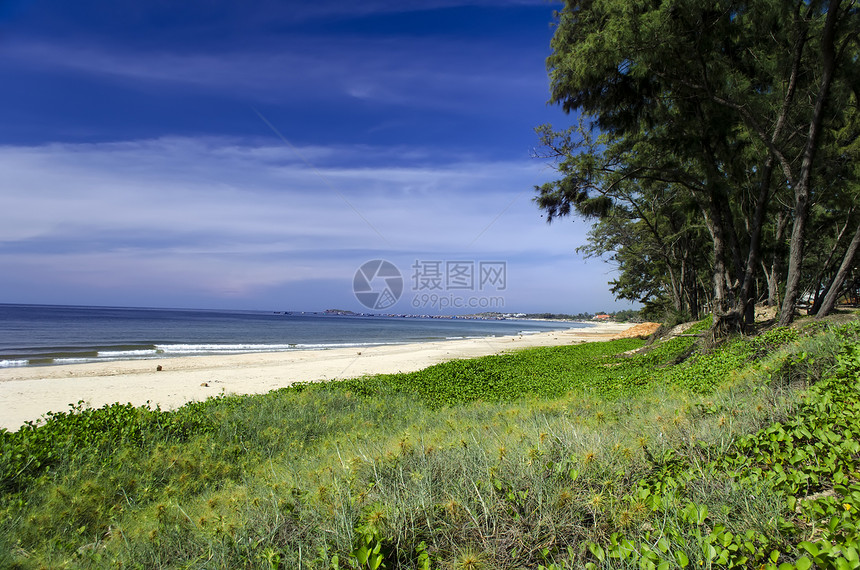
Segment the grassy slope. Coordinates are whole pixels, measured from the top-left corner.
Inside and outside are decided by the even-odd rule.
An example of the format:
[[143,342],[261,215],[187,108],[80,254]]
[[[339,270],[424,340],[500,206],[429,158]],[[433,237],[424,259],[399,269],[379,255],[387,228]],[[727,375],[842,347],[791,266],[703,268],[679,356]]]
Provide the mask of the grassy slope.
[[[0,567],[368,568],[372,566],[414,568],[627,567],[748,566],[813,561],[823,568],[856,563],[858,488],[855,409],[858,356],[845,347],[857,345],[860,328],[854,324],[822,331],[775,330],[754,339],[737,340],[671,365],[693,349],[694,337],[677,338],[637,355],[614,356],[642,345],[636,340],[528,350],[510,354],[441,364],[416,373],[295,387],[260,396],[219,398],[171,412],[116,405],[97,410],[75,409],[51,416],[45,426],[0,433]],[[806,395],[794,389],[825,377]]]

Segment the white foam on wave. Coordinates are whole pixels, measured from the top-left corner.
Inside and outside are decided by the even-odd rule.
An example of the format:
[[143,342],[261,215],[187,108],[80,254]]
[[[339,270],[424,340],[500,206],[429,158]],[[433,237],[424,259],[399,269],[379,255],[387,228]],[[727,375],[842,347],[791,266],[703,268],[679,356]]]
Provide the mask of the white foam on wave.
[[99,351],[98,358],[111,359],[132,358],[146,356],[156,356],[158,353],[156,349],[135,349],[133,350],[121,350]]
[[346,348],[396,344],[401,344],[394,342],[348,342],[346,343],[301,343],[279,344],[183,344],[157,345],[154,352],[162,356],[168,356],[237,353],[277,352],[295,350]]
[[27,360],[0,360],[0,368],[6,368],[27,366],[30,362]]
[[395,342],[364,342],[360,343],[356,342],[350,343],[331,343],[309,344],[299,344],[295,345],[295,348],[302,349],[320,349],[343,348],[363,347],[370,346],[392,345],[403,344]]
[[170,345],[156,345],[155,353],[160,354],[191,354],[222,353],[233,352],[231,353],[253,352],[276,351],[289,350],[298,347],[294,344],[172,344]]
[[71,357],[69,358],[57,358],[53,359],[53,364],[61,365],[64,364],[76,364],[92,362],[96,362],[98,359],[91,357]]
[[491,338],[495,338],[497,335],[487,335],[485,336],[453,336],[445,337],[445,340],[455,340],[474,339]]

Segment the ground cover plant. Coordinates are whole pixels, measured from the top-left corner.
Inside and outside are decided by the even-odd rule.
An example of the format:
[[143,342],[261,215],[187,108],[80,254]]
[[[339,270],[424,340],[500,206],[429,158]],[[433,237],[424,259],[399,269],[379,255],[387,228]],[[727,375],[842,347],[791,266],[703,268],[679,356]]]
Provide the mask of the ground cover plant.
[[[579,568],[793,567],[857,568],[857,512],[860,508],[858,390],[860,325],[823,323],[810,328],[774,329],[752,338],[737,338],[707,349],[696,348],[700,337],[686,336],[652,344],[632,340],[524,350],[503,355],[445,363],[415,373],[297,386],[258,396],[224,396],[171,411],[117,404],[96,410],[75,406],[14,432],[0,431],[0,568]],[[694,336],[708,328],[706,320],[686,333]]]

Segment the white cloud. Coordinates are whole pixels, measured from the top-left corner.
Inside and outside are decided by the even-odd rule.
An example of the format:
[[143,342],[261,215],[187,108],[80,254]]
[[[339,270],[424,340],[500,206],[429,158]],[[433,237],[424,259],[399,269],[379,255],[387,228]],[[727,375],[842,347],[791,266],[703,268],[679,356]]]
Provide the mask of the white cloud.
[[[444,162],[433,167],[401,165],[362,168],[331,165],[311,168],[293,153],[276,146],[247,145],[232,139],[167,139],[86,145],[56,144],[33,147],[0,147],[0,167],[5,177],[0,214],[0,265],[15,273],[17,282],[50,279],[80,287],[196,293],[213,298],[249,298],[291,283],[343,280],[346,293],[356,266],[370,258],[390,258],[405,270],[415,258],[506,260],[522,272],[518,278],[526,297],[528,288],[568,290],[583,271],[572,250],[583,241],[587,226],[582,222],[545,225],[531,200],[533,187],[552,175],[541,164],[527,160],[510,162]],[[385,148],[318,148],[296,149],[325,163],[345,154],[354,165],[362,155],[386,156]],[[605,282],[593,283],[591,277],[584,282],[605,296]],[[560,272],[557,259],[571,260]]]
[[[6,179],[4,200],[9,207],[0,212],[0,235],[6,242],[35,238],[89,236],[112,232],[161,236],[213,236],[222,241],[268,242],[289,239],[320,239],[327,248],[332,240],[349,239],[356,247],[379,247],[377,230],[396,248],[428,249],[469,245],[465,238],[472,239],[517,196],[535,223],[538,219],[537,210],[527,203],[532,185],[541,181],[541,165],[527,161],[506,163],[480,162],[448,163],[437,166],[339,167],[313,167],[272,147],[251,147],[221,142],[174,138],[134,143],[0,148],[0,164]],[[300,151],[303,156],[337,154],[339,149]],[[367,151],[376,155],[386,154],[380,150]]]

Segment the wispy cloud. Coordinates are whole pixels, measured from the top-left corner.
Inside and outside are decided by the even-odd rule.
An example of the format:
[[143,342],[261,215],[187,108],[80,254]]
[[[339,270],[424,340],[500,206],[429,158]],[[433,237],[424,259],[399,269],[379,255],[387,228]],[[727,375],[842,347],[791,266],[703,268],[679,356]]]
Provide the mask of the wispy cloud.
[[[447,162],[436,166],[380,165],[369,167],[324,165],[327,156],[352,155],[357,162],[363,152],[376,157],[392,154],[390,150],[367,148],[300,149],[301,155],[313,157],[323,165],[312,169],[288,148],[249,146],[222,141],[173,138],[151,141],[81,145],[55,144],[38,147],[0,147],[0,163],[9,190],[0,233],[6,242],[63,234],[92,236],[94,231],[150,232],[158,236],[219,236],[218,241],[242,237],[255,241],[299,238],[327,244],[341,236],[362,240],[361,247],[378,247],[382,245],[338,194],[342,194],[401,247],[429,249],[463,243],[511,199],[541,180],[542,165],[526,160],[515,162]],[[441,235],[432,230],[440,226],[449,231]]]
[[[396,259],[407,265],[416,257],[519,259],[531,264],[555,255],[569,255],[585,228],[576,224],[545,227],[530,200],[532,187],[549,175],[540,164],[529,162],[445,162],[434,167],[401,165],[366,167],[318,166],[327,183],[298,158],[276,146],[254,146],[226,139],[171,139],[84,145],[55,144],[35,147],[0,147],[0,162],[7,190],[0,216],[0,262],[5,267],[40,266],[75,283],[112,288],[149,286],[163,288],[205,289],[207,294],[240,296],[292,282],[339,278],[347,282],[358,264],[372,256]],[[389,154],[382,148],[317,148],[299,149],[323,163],[333,155]],[[386,240],[387,244],[332,191],[331,185],[343,193]]]
[[[0,146],[3,183],[0,223],[0,301],[137,303],[146,296],[153,304],[248,307],[290,295],[297,307],[354,306],[350,283],[357,266],[370,259],[386,258],[405,270],[417,259],[505,260],[510,264],[508,299],[555,305],[535,307],[562,311],[574,290],[581,310],[594,309],[583,299],[596,295],[607,299],[605,266],[578,262],[572,250],[584,241],[587,226],[580,222],[545,225],[531,199],[534,187],[554,174],[526,155],[547,94],[544,64],[551,6],[542,0],[457,0],[284,3],[268,0],[250,5],[217,0],[179,5],[115,3],[109,6],[87,0],[73,6],[50,0],[38,10],[22,10],[1,41],[0,74],[12,87],[1,94],[6,146]],[[263,112],[290,142],[277,137],[253,110]]]
[[144,50],[112,45],[96,41],[11,39],[0,53],[0,63],[10,67],[69,71],[107,80],[123,82],[137,89],[177,86],[218,91],[265,102],[337,100],[345,97],[376,104],[466,111],[475,97],[482,97],[492,107],[492,92],[505,92],[507,97],[542,91],[546,82],[542,68],[531,54],[507,54],[499,58],[498,48],[492,45],[464,40],[450,40],[442,44],[432,38],[368,38],[291,36],[274,40],[262,40],[251,46],[226,46],[217,51],[198,52],[191,46],[173,46]]
[[[268,21],[274,18],[281,22],[298,23],[316,20],[326,20],[373,16],[373,15],[431,11],[451,8],[474,7],[486,7],[497,8],[509,6],[535,6],[561,4],[561,0],[488,0],[423,0],[419,2],[406,2],[395,0],[369,0],[345,3],[338,0],[316,0],[318,1],[299,4],[274,2],[262,3],[264,7],[257,13],[264,13]],[[254,19],[254,13],[249,13],[245,6],[246,17]]]

